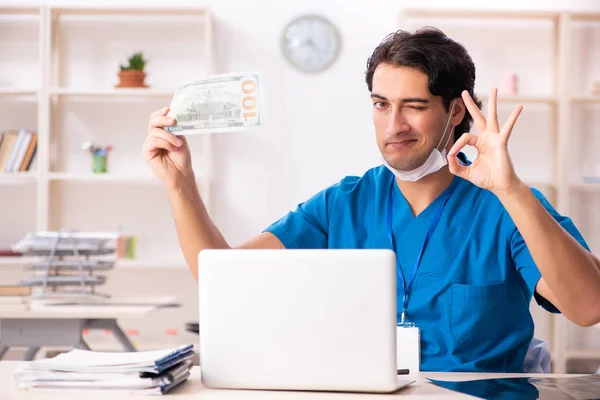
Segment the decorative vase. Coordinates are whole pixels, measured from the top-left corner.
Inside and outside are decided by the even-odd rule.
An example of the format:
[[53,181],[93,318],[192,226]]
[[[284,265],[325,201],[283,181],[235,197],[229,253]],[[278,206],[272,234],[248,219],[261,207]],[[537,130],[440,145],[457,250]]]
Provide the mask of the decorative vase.
[[148,87],[144,82],[146,76],[145,72],[138,70],[121,70],[119,73],[119,77],[120,83],[115,87],[122,88],[135,88],[140,87],[144,88]]

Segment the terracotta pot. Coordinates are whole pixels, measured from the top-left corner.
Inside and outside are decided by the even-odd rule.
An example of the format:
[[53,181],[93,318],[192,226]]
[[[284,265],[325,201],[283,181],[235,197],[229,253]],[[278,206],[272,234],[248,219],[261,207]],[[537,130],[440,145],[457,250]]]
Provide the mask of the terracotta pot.
[[144,82],[146,75],[143,71],[135,70],[121,70],[119,74],[120,83],[115,87],[123,88],[148,87]]

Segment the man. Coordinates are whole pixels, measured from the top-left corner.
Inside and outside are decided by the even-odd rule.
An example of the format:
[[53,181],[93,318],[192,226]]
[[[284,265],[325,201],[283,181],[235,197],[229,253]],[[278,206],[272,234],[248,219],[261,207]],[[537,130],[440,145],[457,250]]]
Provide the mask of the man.
[[[391,248],[397,253],[398,319],[413,322],[421,331],[421,369],[437,371],[522,372],[526,353],[533,336],[534,324],[528,307],[532,296],[550,312],[560,312],[578,325],[589,326],[600,321],[600,265],[569,218],[559,215],[539,191],[527,187],[516,175],[506,145],[522,107],[518,106],[501,128],[496,115],[497,89],[491,90],[486,118],[480,111],[474,94],[475,68],[465,48],[431,27],[412,34],[400,31],[386,37],[368,60],[366,78],[372,101],[377,143],[385,165],[371,169],[361,177],[347,177],[309,199],[240,248]],[[173,136],[160,128],[173,122],[166,108],[152,114],[143,154],[153,171],[167,187],[181,246],[192,272],[197,279],[197,253],[204,248],[230,248],[206,212],[196,186],[185,138]],[[466,144],[478,149],[478,156],[472,163],[460,152]],[[468,133],[473,119],[478,135]]]

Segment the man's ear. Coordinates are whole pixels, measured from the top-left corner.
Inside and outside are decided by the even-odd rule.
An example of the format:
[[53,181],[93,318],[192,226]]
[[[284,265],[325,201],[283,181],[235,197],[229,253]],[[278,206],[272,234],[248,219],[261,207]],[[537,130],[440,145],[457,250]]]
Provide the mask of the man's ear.
[[466,112],[467,112],[466,107],[462,99],[463,98],[456,98],[454,99],[455,103],[453,112],[453,116],[451,118],[451,125],[455,126],[455,127],[462,122]]

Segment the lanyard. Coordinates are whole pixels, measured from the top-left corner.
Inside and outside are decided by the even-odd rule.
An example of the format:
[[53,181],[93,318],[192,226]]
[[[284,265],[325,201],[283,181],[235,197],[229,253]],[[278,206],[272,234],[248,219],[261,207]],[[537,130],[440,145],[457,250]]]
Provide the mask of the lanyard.
[[[397,256],[396,257],[396,277],[402,281],[404,291],[403,296],[403,306],[401,320],[401,324],[405,325],[405,314],[407,305],[408,297],[424,252],[430,238],[438,223],[444,208],[454,189],[453,188],[447,192],[435,214],[428,230],[424,241],[420,249],[411,271],[411,275],[405,279],[404,275]],[[393,211],[393,195],[395,180],[393,178],[388,198],[387,217],[387,233],[392,245],[392,250],[395,251],[395,247],[392,233]]]

